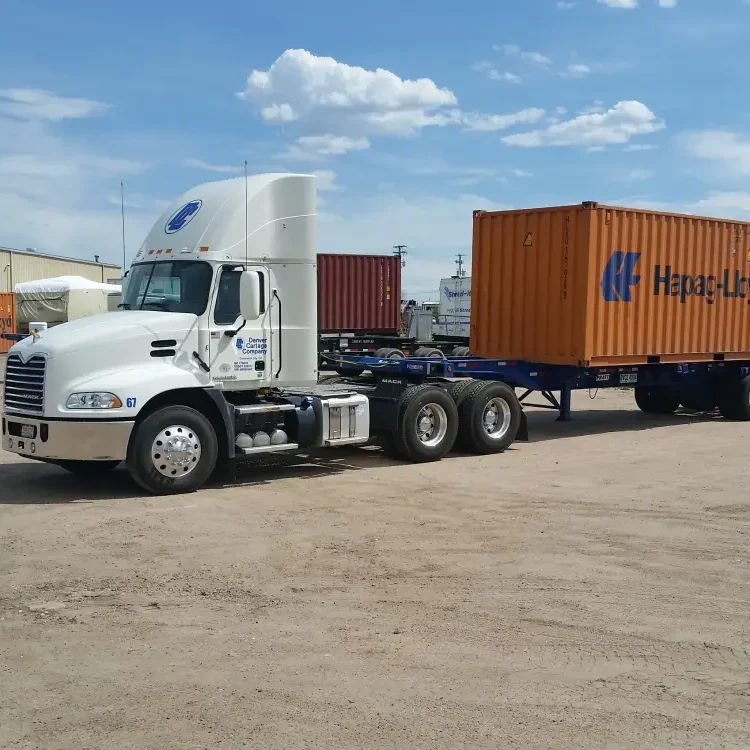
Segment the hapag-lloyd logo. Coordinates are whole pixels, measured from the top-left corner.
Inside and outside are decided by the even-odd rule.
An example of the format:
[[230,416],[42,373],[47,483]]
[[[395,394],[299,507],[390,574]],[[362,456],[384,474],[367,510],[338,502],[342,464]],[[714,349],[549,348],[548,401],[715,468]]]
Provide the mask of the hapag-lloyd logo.
[[[652,281],[652,295],[679,298],[680,304],[685,304],[688,298],[694,297],[702,299],[708,304],[713,305],[717,298],[746,300],[750,305],[750,277],[742,275],[738,269],[732,270],[726,268],[719,274],[683,273],[675,270],[673,266],[656,264],[653,268]],[[600,284],[605,302],[632,302],[634,290],[638,288],[642,277],[636,271],[642,254],[637,252],[623,251],[614,251],[604,268]]]

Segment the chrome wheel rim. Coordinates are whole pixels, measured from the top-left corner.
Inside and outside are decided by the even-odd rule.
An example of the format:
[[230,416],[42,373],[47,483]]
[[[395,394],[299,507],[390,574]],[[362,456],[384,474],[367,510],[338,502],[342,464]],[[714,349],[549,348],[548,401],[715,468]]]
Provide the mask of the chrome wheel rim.
[[483,411],[482,418],[482,425],[486,433],[491,439],[496,440],[502,439],[508,431],[511,424],[512,418],[510,406],[506,400],[501,398],[492,398],[486,405]]
[[416,420],[416,430],[417,436],[421,443],[428,447],[437,447],[444,439],[447,433],[448,427],[448,419],[447,414],[444,408],[438,404],[431,403],[424,405],[417,415]]
[[194,430],[183,425],[173,425],[160,431],[152,443],[151,456],[153,467],[161,474],[170,478],[176,478],[190,474],[199,463],[202,451],[200,439]]

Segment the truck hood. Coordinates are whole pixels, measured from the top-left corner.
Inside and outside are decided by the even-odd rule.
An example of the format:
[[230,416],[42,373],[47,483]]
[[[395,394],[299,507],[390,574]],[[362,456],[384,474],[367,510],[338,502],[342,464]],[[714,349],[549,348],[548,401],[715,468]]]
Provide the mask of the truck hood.
[[40,333],[38,337],[30,336],[18,343],[11,349],[11,353],[19,354],[24,361],[35,354],[44,354],[49,358],[62,355],[67,355],[80,350],[99,347],[108,349],[113,345],[117,346],[134,339],[141,339],[151,336],[154,340],[175,339],[178,346],[198,320],[193,314],[152,311],[121,311],[92,316],[56,326]]

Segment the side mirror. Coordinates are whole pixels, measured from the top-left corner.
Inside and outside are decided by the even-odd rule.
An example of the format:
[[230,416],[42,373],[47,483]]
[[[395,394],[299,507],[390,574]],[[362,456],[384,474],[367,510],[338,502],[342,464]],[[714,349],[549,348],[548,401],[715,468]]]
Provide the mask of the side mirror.
[[257,320],[260,316],[260,282],[258,273],[251,271],[242,271],[240,278],[240,313],[244,320],[248,321]]

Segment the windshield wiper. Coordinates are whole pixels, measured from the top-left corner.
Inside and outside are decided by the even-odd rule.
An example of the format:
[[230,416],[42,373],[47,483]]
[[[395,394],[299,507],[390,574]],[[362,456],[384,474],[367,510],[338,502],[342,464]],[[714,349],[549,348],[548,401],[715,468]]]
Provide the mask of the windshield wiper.
[[141,309],[145,309],[148,307],[155,307],[162,310],[166,311],[170,311],[169,305],[170,303],[166,301],[153,301],[151,302],[146,302],[142,304]]
[[126,303],[122,302],[124,303],[119,303],[117,306],[118,309],[121,308],[128,310],[132,309],[130,303]]

